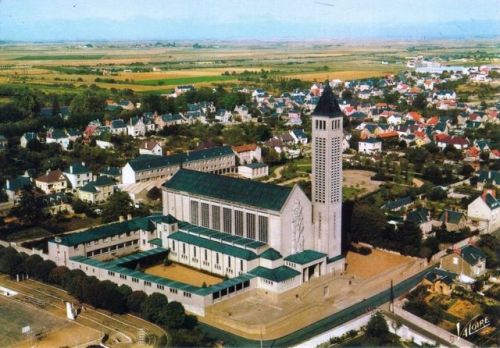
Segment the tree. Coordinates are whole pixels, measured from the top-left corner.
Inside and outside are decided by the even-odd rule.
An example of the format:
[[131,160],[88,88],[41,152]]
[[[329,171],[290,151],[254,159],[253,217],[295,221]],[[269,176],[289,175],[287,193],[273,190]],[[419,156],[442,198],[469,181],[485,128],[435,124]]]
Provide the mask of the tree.
[[18,205],[12,209],[12,213],[26,224],[31,225],[38,221],[42,221],[45,215],[43,212],[43,206],[41,201],[35,197],[35,193],[33,187],[26,187],[22,189],[20,201]]
[[171,329],[177,329],[183,327],[185,320],[186,314],[183,305],[176,301],[172,301],[174,302],[170,302],[166,305],[166,309],[161,315],[161,323],[165,326]]
[[371,338],[375,338],[381,342],[387,341],[389,334],[389,329],[386,320],[380,312],[377,312],[371,317],[366,327],[366,335]]
[[157,200],[161,199],[162,195],[162,193],[161,189],[157,188],[158,187],[153,187],[152,189],[148,191],[147,196],[147,198],[154,201]]
[[126,192],[118,191],[109,197],[108,201],[104,205],[102,211],[102,216],[103,222],[108,222],[117,221],[120,216],[126,217],[128,214],[132,214],[134,212],[134,208],[133,203],[129,196]]
[[59,285],[63,285],[63,281],[66,275],[69,271],[68,267],[62,266],[57,266],[51,270],[49,274],[48,281],[49,283]]
[[34,269],[33,275],[35,278],[44,282],[47,282],[49,278],[49,275],[52,270],[52,269],[56,268],[56,264],[53,261],[49,260],[44,260],[36,265]]
[[155,323],[161,323],[162,316],[162,312],[166,311],[167,303],[168,305],[168,300],[166,296],[162,294],[158,293],[153,293],[152,295],[148,296],[144,302],[142,303],[141,310],[142,317],[147,320],[151,321]]
[[43,258],[40,256],[36,254],[32,255],[30,255],[23,263],[23,267],[25,271],[28,275],[33,276],[35,272],[35,268],[37,267],[39,263],[43,262]]
[[130,312],[137,313],[137,314],[141,313],[142,309],[141,306],[146,300],[148,296],[147,294],[142,291],[133,291],[127,298],[127,306]]
[[381,209],[375,206],[364,203],[355,203],[353,210],[351,222],[351,229],[352,239],[367,242],[372,242],[379,238],[385,227],[386,223],[386,217]]
[[[23,271],[23,265],[25,258],[12,247],[10,247],[1,249],[0,258],[0,272],[3,273],[8,274],[12,276]],[[25,255],[27,254],[22,254]]]

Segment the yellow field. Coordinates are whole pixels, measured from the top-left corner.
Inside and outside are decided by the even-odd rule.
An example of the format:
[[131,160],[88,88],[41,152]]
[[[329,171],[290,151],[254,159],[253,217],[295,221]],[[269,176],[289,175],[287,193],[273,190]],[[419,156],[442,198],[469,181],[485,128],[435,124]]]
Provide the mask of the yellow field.
[[179,264],[175,264],[169,265],[171,266],[158,265],[145,269],[145,273],[162,277],[192,285],[201,287],[204,283],[209,286],[222,282],[223,278],[212,275],[207,274]]

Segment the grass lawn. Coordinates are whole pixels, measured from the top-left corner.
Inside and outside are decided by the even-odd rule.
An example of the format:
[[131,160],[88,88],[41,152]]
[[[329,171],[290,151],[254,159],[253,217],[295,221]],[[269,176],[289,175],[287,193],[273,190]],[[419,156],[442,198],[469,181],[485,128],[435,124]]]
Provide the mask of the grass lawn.
[[344,186],[342,190],[343,201],[356,199],[359,195],[363,194],[366,190],[363,188],[348,187]]
[[18,57],[13,59],[14,60],[24,60],[28,61],[33,60],[80,60],[97,59],[101,59],[106,56],[104,55],[73,55],[70,54],[66,55],[30,55]]

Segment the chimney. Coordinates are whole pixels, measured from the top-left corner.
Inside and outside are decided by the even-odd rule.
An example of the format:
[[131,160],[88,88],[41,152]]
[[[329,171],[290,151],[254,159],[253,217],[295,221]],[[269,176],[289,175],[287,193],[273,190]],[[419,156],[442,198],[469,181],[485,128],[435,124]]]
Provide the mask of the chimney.
[[46,175],[49,175],[50,171],[49,168],[46,172]]
[[73,167],[74,166],[70,165],[70,173],[73,173]]
[[127,220],[131,220],[132,218],[132,214],[128,213],[130,214],[127,214]]
[[8,178],[6,181],[6,188],[9,189],[10,189],[10,181]]
[[482,198],[484,200],[486,200],[486,196],[489,194],[495,198],[496,198],[496,191],[493,189],[486,189],[483,191]]
[[121,214],[119,217],[119,222],[123,222],[124,220],[124,218]]

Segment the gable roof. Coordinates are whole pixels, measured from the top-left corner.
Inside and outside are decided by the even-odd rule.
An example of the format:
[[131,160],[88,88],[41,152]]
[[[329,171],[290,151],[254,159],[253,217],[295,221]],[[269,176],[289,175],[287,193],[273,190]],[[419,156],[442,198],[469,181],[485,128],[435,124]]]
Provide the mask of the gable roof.
[[82,174],[88,173],[92,172],[82,163],[78,162],[73,162],[69,167],[65,169],[64,173],[71,174]]
[[420,224],[429,221],[428,217],[429,215],[429,210],[424,208],[420,208],[413,210],[407,214],[407,221],[416,222],[414,223]]
[[175,165],[179,165],[183,163],[205,159],[208,159],[221,156],[234,155],[233,149],[229,146],[224,146],[222,147],[216,147],[207,149],[192,151],[188,153],[176,154],[168,156],[146,155],[141,155],[130,161],[128,163],[134,171],[140,171],[147,170]]
[[301,265],[309,263],[318,260],[327,256],[325,253],[323,253],[313,250],[305,250],[301,252],[299,252],[288,256],[283,260],[290,262]]
[[5,189],[8,190],[12,191],[16,191],[28,186],[31,186],[31,178],[27,176],[18,176],[17,178],[9,180],[6,181],[5,185]]
[[282,255],[276,250],[272,248],[269,248],[261,254],[259,255],[261,259],[262,258],[273,261],[277,260],[282,258]]
[[474,265],[478,263],[481,259],[485,259],[485,254],[478,248],[474,246],[470,245],[465,245],[467,246],[462,247],[460,251],[460,255],[464,258],[465,261],[471,265]]
[[460,212],[446,209],[441,215],[440,220],[442,222],[457,224],[459,223],[464,216],[464,214]]
[[163,185],[165,188],[197,195],[199,195],[242,204],[255,207],[277,211],[281,210],[292,190],[291,188],[282,186],[241,179],[184,169],[180,169],[172,178]]
[[258,266],[248,272],[249,274],[272,281],[278,282],[278,283],[295,277],[301,274],[301,273],[293,269],[286,266],[281,266],[277,268],[273,269],[269,269],[261,266]]
[[343,117],[343,114],[340,108],[337,100],[333,93],[333,92],[329,84],[326,84],[322,94],[312,114],[314,116],[324,116],[332,118],[337,117]]
[[42,175],[35,179],[37,181],[49,183],[66,180],[61,170],[57,169],[58,170],[53,170],[43,175]]
[[68,246],[75,246],[83,243],[118,235],[128,232],[140,230],[144,230],[151,231],[155,229],[154,222],[166,222],[171,221],[171,216],[152,215],[154,216],[143,217],[110,224],[104,225],[89,229],[83,232],[79,232],[55,238],[52,241],[56,243]]
[[382,206],[383,208],[391,210],[398,209],[411,203],[412,203],[412,200],[410,196],[406,196],[406,197],[399,198],[395,200],[389,201]]
[[98,187],[109,186],[115,185],[115,181],[111,178],[108,176],[100,176],[94,181],[88,183],[82,187],[81,186],[80,191],[89,192],[93,193],[98,192]]

